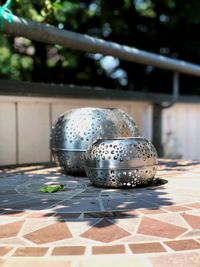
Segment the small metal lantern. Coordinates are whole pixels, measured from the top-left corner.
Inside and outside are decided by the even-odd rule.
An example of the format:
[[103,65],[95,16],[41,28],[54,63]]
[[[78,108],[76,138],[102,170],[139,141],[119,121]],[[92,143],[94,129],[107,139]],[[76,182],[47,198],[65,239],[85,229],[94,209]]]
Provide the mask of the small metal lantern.
[[148,181],[154,178],[157,170],[157,153],[152,143],[143,138],[137,137],[135,138],[131,138],[103,140],[98,140],[96,141],[88,147],[86,154],[85,170],[87,175],[93,184],[100,187],[115,188],[127,186],[132,187],[136,187],[134,186],[144,184]]
[[105,138],[133,137],[139,135],[138,129],[130,116],[121,110],[113,108],[80,108],[70,110],[61,115],[54,124],[52,128],[50,143],[50,147],[55,158],[58,164],[63,168],[65,173],[74,174],[85,174],[84,168],[85,160],[85,153],[88,146],[94,141],[98,139]]

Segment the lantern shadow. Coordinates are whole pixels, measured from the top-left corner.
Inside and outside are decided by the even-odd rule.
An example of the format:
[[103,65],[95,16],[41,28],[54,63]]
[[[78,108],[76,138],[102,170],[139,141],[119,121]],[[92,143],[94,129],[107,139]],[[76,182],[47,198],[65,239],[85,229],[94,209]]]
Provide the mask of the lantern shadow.
[[[81,177],[67,176],[62,174],[59,169],[48,165],[40,165],[17,169],[7,169],[1,172],[0,205],[0,211],[2,215],[6,214],[16,216],[23,216],[24,212],[38,212],[28,216],[46,218],[53,218],[60,222],[75,222],[73,221],[85,222],[96,227],[103,227],[104,224],[94,224],[94,221],[102,219],[111,220],[111,224],[118,219],[124,219],[137,218],[139,213],[137,211],[142,209],[149,210],[157,210],[164,206],[173,205],[173,201],[166,195],[166,180],[158,177],[154,181],[154,183],[134,188],[127,188],[113,189],[99,188],[91,185],[89,179],[85,177]],[[52,184],[64,184],[64,190],[53,193],[44,193],[40,192],[40,186]]]

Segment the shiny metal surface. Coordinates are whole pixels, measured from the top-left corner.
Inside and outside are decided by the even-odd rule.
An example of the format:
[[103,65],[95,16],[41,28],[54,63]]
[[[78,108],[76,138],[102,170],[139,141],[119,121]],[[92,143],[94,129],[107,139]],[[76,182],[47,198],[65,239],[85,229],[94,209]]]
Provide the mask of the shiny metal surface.
[[154,178],[157,170],[157,153],[152,143],[145,139],[140,137],[136,137],[134,138],[125,138],[105,140],[98,140],[89,146],[86,152],[85,170],[87,175],[90,179],[93,184],[100,187],[116,188],[120,187],[127,186],[135,187],[136,185],[143,184]]
[[66,173],[77,174],[85,173],[84,169],[85,153],[88,146],[97,139],[108,138],[131,137],[138,136],[139,134],[137,127],[131,117],[124,112],[118,109],[102,108],[81,108],[70,110],[61,115],[52,127],[50,142],[50,147],[57,163],[63,168]]

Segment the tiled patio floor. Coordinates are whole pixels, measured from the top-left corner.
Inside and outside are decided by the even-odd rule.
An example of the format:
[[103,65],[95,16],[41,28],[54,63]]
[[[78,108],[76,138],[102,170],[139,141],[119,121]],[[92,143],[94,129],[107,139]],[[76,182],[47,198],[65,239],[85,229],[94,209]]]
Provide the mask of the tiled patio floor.
[[[163,185],[131,189],[103,189],[92,186],[87,178],[67,176],[60,173],[58,168],[35,166],[4,170],[0,171],[0,266],[40,266],[68,266],[73,267],[78,266],[82,267],[89,266],[146,266],[165,267],[200,266],[200,162],[184,161],[173,161],[161,160],[157,176],[161,181],[168,180]],[[62,183],[66,186],[64,191],[49,194],[39,192],[40,185]]]

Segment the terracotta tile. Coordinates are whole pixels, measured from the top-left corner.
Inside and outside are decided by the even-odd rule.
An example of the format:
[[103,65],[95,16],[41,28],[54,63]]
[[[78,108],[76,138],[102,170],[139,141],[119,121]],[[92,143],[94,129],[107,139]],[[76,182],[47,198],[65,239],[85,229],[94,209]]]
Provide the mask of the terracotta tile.
[[116,223],[116,225],[129,232],[132,234],[134,234],[137,230],[141,220],[140,218],[122,218],[115,220],[111,220]]
[[165,248],[159,243],[155,242],[156,243],[143,243],[133,244],[129,244],[129,246],[132,252],[135,253],[151,253],[166,252]]
[[16,236],[19,232],[24,222],[25,221],[19,221],[15,222],[2,225],[0,225],[0,238],[7,238]]
[[167,213],[163,210],[161,209],[154,209],[148,208],[150,209],[146,208],[148,209],[139,209],[139,213],[140,212],[143,214],[154,214]]
[[167,223],[157,220],[145,217],[144,217],[141,222],[137,233],[146,235],[162,237],[171,238],[175,238],[186,231],[187,229],[182,227]]
[[12,210],[14,211],[8,211],[3,215],[6,216],[18,217],[23,216],[28,214],[31,212],[25,211],[16,211]]
[[66,224],[65,223],[57,222],[59,223],[55,223],[43,228],[30,233],[23,237],[37,244],[43,244],[61,240],[71,238],[72,236]]
[[63,247],[58,247],[54,248],[54,249],[52,253],[53,256],[75,255],[83,255],[85,253],[86,247],[84,246],[61,246]]
[[176,251],[188,250],[199,249],[200,249],[200,243],[199,243],[196,241],[192,239],[187,239],[185,240],[168,241],[167,241],[164,243],[172,249]]
[[39,247],[19,247],[21,248],[17,248],[17,249],[13,255],[11,256],[44,256],[48,249],[49,248]]
[[113,223],[105,219],[103,219],[81,235],[81,237],[82,237],[86,238],[103,242],[111,242],[130,235],[130,233],[124,230]]
[[0,256],[4,256],[5,255],[14,248],[10,247],[0,247]]
[[46,218],[54,216],[55,213],[51,213],[41,212],[34,212],[29,215],[25,217],[27,218]]
[[73,236],[74,237],[75,237],[79,238],[80,234],[81,234],[89,229],[100,220],[97,218],[89,218],[86,220],[75,220],[67,221],[67,224],[69,229]]
[[200,209],[193,209],[187,212],[183,212],[186,214],[197,216],[200,216]]
[[200,201],[199,203],[197,202],[198,203],[193,203],[189,204],[191,203],[187,204],[187,207],[195,208],[196,209],[200,209]]
[[53,223],[55,223],[55,220],[49,219],[50,220],[46,219],[39,218],[35,219],[27,219],[26,222],[23,227],[22,231],[20,232],[21,236],[24,236],[28,234],[36,231],[46,227],[52,224]]
[[96,255],[99,254],[118,254],[125,253],[125,247],[122,245],[116,245],[112,246],[96,246],[92,248],[92,254]]
[[162,208],[168,211],[174,212],[178,212],[190,210],[191,209],[183,206],[167,206],[169,207],[164,207]]
[[195,238],[200,237],[200,230],[192,230],[188,232],[181,237],[183,238]]
[[182,213],[181,215],[186,221],[193,229],[200,229],[200,216],[190,215],[191,214]]
[[136,234],[137,235],[133,235],[129,237],[125,238],[120,242],[125,243],[135,243],[133,244],[142,243],[147,243],[158,242],[162,242],[163,240],[163,238],[156,237],[144,235]]
[[152,214],[148,216],[150,217],[157,220],[162,221],[166,223],[167,223],[179,226],[184,228],[188,228],[188,224],[185,221],[180,215],[179,213],[171,212],[166,212],[168,213],[160,214]]

